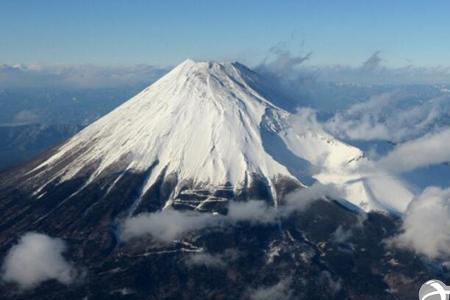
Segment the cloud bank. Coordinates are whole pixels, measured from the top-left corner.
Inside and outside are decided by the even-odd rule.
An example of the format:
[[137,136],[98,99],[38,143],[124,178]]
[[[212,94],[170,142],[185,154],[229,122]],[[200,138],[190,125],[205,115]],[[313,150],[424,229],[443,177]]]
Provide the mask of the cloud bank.
[[[438,123],[449,111],[444,101],[448,103],[448,98],[444,97],[423,101],[417,101],[405,109],[404,99],[387,94],[379,98],[373,99],[367,102],[354,105],[347,110],[348,119],[343,118],[341,122],[349,122],[348,129],[354,130],[359,126],[360,133],[350,138],[360,138],[359,134],[369,140],[376,139],[391,139],[406,140],[396,146],[389,152],[376,161],[362,160],[355,170],[353,183],[362,182],[366,193],[378,203],[383,203],[382,207],[390,207],[392,211],[400,212],[403,219],[401,227],[402,233],[388,242],[392,245],[412,250],[433,259],[450,257],[450,188],[444,189],[430,186],[418,194],[414,193],[409,185],[396,176],[427,166],[450,162],[450,128],[446,122]],[[313,126],[327,126],[318,122],[314,117],[314,111],[308,110],[302,110],[298,113],[299,117],[310,116],[303,123],[305,127],[309,119],[314,119]],[[338,229],[336,233],[335,240],[345,240],[349,233]],[[362,115],[367,126],[355,125],[355,115]],[[392,109],[391,115],[387,114],[384,107]],[[376,130],[374,124],[378,124],[380,130]],[[394,207],[397,202],[402,207]],[[344,182],[344,186],[353,182]]]
[[66,250],[66,245],[63,240],[46,236],[48,235],[32,232],[28,232],[21,237],[17,245],[13,246],[9,251],[4,261],[2,268],[2,277],[4,281],[15,283],[22,289],[27,289],[32,288],[47,280],[55,280],[67,285],[73,283],[77,276],[77,272],[74,267],[62,255]]
[[[376,51],[358,66],[334,65],[314,65],[310,64],[313,52],[294,53],[282,46],[278,45],[270,48],[268,54],[264,60],[253,66],[254,70],[268,78],[274,87],[282,88],[286,95],[301,102],[302,98],[315,95],[319,91],[315,85],[318,82],[329,82],[343,84],[359,84],[368,85],[387,84],[391,85],[408,84],[450,84],[450,67],[437,66],[433,67],[420,67],[409,65],[402,67],[392,68],[385,66],[386,60],[380,51]],[[148,84],[154,81],[170,70],[173,66],[161,66],[144,64],[136,65],[111,66],[91,65],[58,65],[18,64],[14,65],[0,64],[0,88],[60,87],[81,88],[121,87]]]
[[358,103],[351,106],[343,112],[336,113],[333,117],[324,124],[325,129],[335,135],[343,139],[350,140],[363,140],[367,141],[376,140],[382,140],[391,141],[396,143],[401,142],[418,137],[428,132],[437,130],[448,125],[448,121],[450,117],[450,95],[447,93],[441,93],[438,91],[430,91],[430,95],[416,95],[420,92],[414,91],[409,91],[399,90],[395,92],[385,93],[371,97],[368,101]]
[[162,67],[147,65],[123,66],[72,65],[58,65],[54,66],[38,65],[0,65],[0,88],[18,88],[41,87],[85,88],[121,87],[148,84],[156,80],[168,71],[168,67]]

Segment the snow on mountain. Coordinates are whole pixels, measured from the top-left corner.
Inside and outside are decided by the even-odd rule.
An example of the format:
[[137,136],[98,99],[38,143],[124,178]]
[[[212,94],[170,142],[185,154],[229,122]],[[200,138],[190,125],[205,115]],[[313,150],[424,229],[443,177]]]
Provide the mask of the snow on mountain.
[[[238,191],[247,187],[258,177],[267,183],[275,206],[278,200],[276,184],[281,180],[288,180],[302,186],[315,181],[314,175],[318,169],[327,174],[326,181],[336,175],[336,181],[346,181],[341,177],[356,168],[363,155],[362,151],[339,141],[319,128],[295,123],[292,115],[262,95],[263,83],[255,73],[239,63],[217,63],[186,60],[166,75],[134,97],[83,130],[57,149],[54,154],[31,171],[33,178],[44,178],[36,188],[35,194],[39,195],[49,183],[60,183],[88,174],[89,178],[85,186],[112,173],[148,173],[140,195],[145,194],[158,180],[176,177],[176,185],[165,206],[171,205],[173,200],[188,183],[191,188],[213,189],[226,186]],[[358,194],[349,200],[367,210],[384,207],[371,203],[369,197],[364,196],[365,205],[361,206],[361,196],[365,193],[358,188],[351,190]]]

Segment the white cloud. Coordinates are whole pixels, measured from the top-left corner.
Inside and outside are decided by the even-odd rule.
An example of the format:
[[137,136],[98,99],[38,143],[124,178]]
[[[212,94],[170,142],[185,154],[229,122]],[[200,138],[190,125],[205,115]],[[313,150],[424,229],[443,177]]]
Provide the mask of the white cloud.
[[404,217],[402,228],[402,233],[389,242],[396,246],[411,249],[419,253],[425,255],[433,259],[442,257],[446,258],[450,257],[450,189],[442,189],[434,187],[429,187],[420,195],[412,201]]
[[352,140],[363,140],[367,141],[376,140],[384,140],[396,142],[402,142],[412,138],[416,138],[426,133],[448,125],[448,119],[450,115],[450,97],[447,95],[416,97],[417,90],[413,93],[403,92],[394,92],[373,96],[367,101],[355,104],[344,111],[336,114],[328,121],[323,125],[327,130],[340,138]]
[[291,283],[291,279],[285,279],[280,281],[276,284],[271,286],[264,286],[253,289],[249,291],[249,298],[253,300],[270,300],[281,299],[285,300],[290,299],[292,295],[292,291],[289,287]]
[[220,221],[221,217],[217,215],[206,214],[195,212],[182,212],[172,209],[168,209],[160,212],[152,213],[146,213],[126,219],[122,227],[122,232],[121,236],[124,241],[143,236],[150,235],[156,239],[165,242],[180,238],[183,235],[189,232],[201,229],[210,225],[214,225]]
[[[314,164],[315,173],[313,177],[323,183],[331,183],[345,190],[343,198],[366,209],[379,209],[401,214],[415,195],[417,188],[410,183],[402,179],[401,174],[426,166],[450,162],[450,129],[446,115],[450,116],[450,99],[446,96],[420,101],[414,100],[412,106],[405,98],[386,94],[366,102],[357,104],[349,108],[345,114],[338,115],[338,119],[334,118],[332,122],[324,124],[317,121],[315,110],[308,109],[300,109],[295,117],[300,121],[298,127],[308,130],[319,131],[326,127],[329,131],[344,133],[347,138],[356,139],[386,139],[403,140],[419,135],[420,137],[397,145],[391,152],[384,156],[376,153],[377,160],[369,160],[367,155],[351,167],[330,171],[313,160],[307,159]],[[326,161],[324,157],[319,156],[318,161]],[[372,145],[368,141],[362,145]],[[385,151],[389,148],[385,146],[381,151]],[[421,136],[424,131],[430,133]],[[379,143],[383,145],[389,143]]]
[[227,265],[226,264],[222,257],[218,255],[214,255],[207,253],[198,253],[188,257],[187,261],[186,259],[186,264],[189,266],[204,266],[216,268],[223,268]]
[[151,213],[144,213],[127,219],[123,222],[122,227],[121,239],[126,242],[132,239],[146,236],[150,236],[162,242],[167,242],[181,238],[188,233],[208,227],[228,226],[232,226],[240,222],[249,222],[255,224],[267,224],[276,222],[281,217],[286,217],[295,211],[301,211],[306,209],[314,200],[338,197],[339,191],[331,185],[322,185],[318,183],[310,187],[299,190],[286,196],[286,203],[276,208],[268,205],[265,201],[257,200],[251,200],[243,202],[234,201],[230,201],[227,215],[215,215],[207,213],[202,213],[193,211],[183,212],[172,209],[167,209],[159,212]]
[[430,165],[442,163],[450,161],[450,128],[435,133],[429,134],[414,140],[409,141],[399,145],[386,156],[380,159],[378,163],[380,167],[395,173],[399,173],[408,171]]
[[227,217],[227,221],[233,223],[245,221],[258,224],[270,223],[274,222],[278,214],[277,210],[272,207],[267,205],[265,201],[249,200],[251,201],[239,202],[233,201],[229,204]]
[[13,246],[9,251],[4,261],[2,269],[3,273],[3,281],[17,283],[21,289],[27,289],[32,288],[45,281],[50,280],[56,280],[66,285],[72,283],[76,279],[77,273],[75,269],[62,255],[66,249],[66,245],[63,240],[46,236],[48,235],[32,232],[28,232],[21,237],[17,245]]
[[348,229],[345,229],[343,226],[339,225],[338,227],[332,235],[332,240],[337,243],[344,243],[348,241],[352,236],[352,228]]
[[239,257],[239,253],[236,251],[231,249],[227,249],[224,253],[216,254],[212,254],[204,252],[196,253],[192,255],[187,258],[186,263],[189,266],[205,266],[215,268],[225,268],[228,262],[234,261]]
[[338,199],[342,198],[344,191],[339,187],[331,183],[323,184],[316,182],[311,186],[307,188],[297,190],[287,195],[285,199],[287,205],[283,208],[286,215],[294,211],[303,211],[308,208],[308,206],[318,199]]

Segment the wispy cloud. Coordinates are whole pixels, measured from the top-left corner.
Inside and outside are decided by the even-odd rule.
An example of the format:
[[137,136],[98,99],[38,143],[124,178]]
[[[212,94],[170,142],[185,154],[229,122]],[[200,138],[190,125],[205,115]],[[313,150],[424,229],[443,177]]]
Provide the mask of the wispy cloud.
[[380,51],[376,51],[362,64],[361,69],[362,71],[366,71],[369,72],[374,71],[381,66],[382,62],[382,59],[380,55]]
[[16,283],[20,288],[25,289],[32,288],[47,280],[56,280],[64,284],[71,284],[76,280],[78,273],[74,266],[63,257],[63,254],[66,250],[66,245],[64,241],[60,239],[50,237],[44,234],[32,232],[28,232],[21,237],[17,245],[13,246],[9,251],[5,258],[2,268],[2,277],[4,281]]
[[330,272],[329,272],[325,270],[321,272],[319,278],[321,284],[325,286],[328,286],[330,290],[334,295],[341,291],[342,287],[342,281],[340,278],[334,279]]
[[269,73],[273,76],[281,78],[282,77],[292,79],[298,79],[305,76],[301,76],[301,71],[300,67],[304,64],[304,62],[308,61],[312,55],[312,52],[307,53],[303,54],[294,54],[290,51],[279,46],[274,46],[269,49],[269,54],[260,64],[256,66],[256,70],[262,73]]
[[278,45],[271,48],[267,56],[255,69],[259,72],[269,75],[272,78],[278,80],[278,85],[288,88],[291,93],[294,92],[298,96],[302,95],[301,88],[310,87],[310,81],[322,81],[338,83],[371,85],[376,84],[398,85],[411,84],[450,84],[450,67],[445,66],[425,67],[415,66],[411,64],[399,67],[391,67],[387,66],[389,60],[383,56],[381,51],[376,51],[358,65],[353,66],[345,65],[315,65],[311,63],[312,52],[308,52],[294,53]]

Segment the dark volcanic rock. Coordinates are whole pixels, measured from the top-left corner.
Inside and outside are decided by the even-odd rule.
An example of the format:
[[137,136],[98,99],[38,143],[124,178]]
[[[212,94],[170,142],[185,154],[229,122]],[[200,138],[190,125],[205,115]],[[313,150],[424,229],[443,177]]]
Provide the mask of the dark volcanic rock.
[[[119,242],[116,235],[118,225],[139,194],[147,174],[113,174],[85,187],[86,178],[48,186],[43,197],[35,200],[31,195],[16,189],[3,189],[0,201],[0,232],[1,258],[22,233],[33,230],[65,239],[70,247],[66,257],[87,272],[81,281],[68,287],[51,280],[32,290],[18,294],[11,284],[2,284],[0,291],[6,299],[250,299],[257,291],[278,287],[284,296],[294,299],[412,299],[421,283],[431,278],[446,275],[437,273],[413,253],[387,248],[382,241],[394,235],[398,231],[399,220],[389,216],[375,213],[363,214],[348,210],[336,202],[317,200],[305,211],[295,213],[275,224],[258,225],[241,222],[234,226],[209,228],[188,234],[182,241],[162,243],[149,237],[125,243]],[[151,199],[166,199],[170,183],[161,182],[158,190],[154,190]],[[151,205],[148,198],[139,211],[154,211],[161,208],[162,200]],[[233,199],[225,187],[211,196]],[[197,190],[198,199],[208,196],[208,192]],[[213,264],[202,258],[195,259],[199,255],[212,257]],[[196,199],[180,197],[194,203]]]

